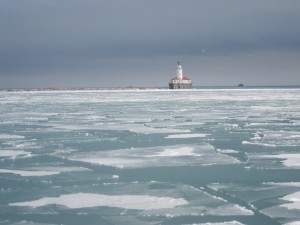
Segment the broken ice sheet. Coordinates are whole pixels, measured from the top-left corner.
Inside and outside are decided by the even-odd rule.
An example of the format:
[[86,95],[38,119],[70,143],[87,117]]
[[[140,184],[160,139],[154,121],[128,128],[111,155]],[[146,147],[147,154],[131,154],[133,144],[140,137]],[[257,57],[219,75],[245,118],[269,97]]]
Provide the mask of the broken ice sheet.
[[111,150],[95,152],[76,152],[72,155],[65,156],[72,160],[101,165],[123,168],[135,168],[150,167],[173,166],[186,166],[184,165],[193,166],[209,165],[224,164],[236,164],[241,162],[232,157],[215,152],[213,147],[209,144],[203,143],[204,144],[192,145],[184,145],[164,146],[144,148]]
[[[141,183],[135,183],[106,185],[101,188],[101,193],[91,193],[83,192],[71,193],[45,197],[21,202],[13,202],[8,205],[12,207],[22,207],[31,208],[33,213],[41,207],[55,204],[63,206],[70,209],[87,209],[97,207],[119,208],[118,215],[121,211],[125,215],[133,215],[138,214],[156,216],[166,216],[207,215],[220,215],[224,216],[235,215],[253,215],[252,211],[238,205],[230,203],[223,199],[209,194],[199,189],[186,185],[155,182]],[[50,208],[48,207],[43,207],[46,214]],[[122,211],[126,209],[126,214]]]
[[267,182],[258,185],[252,186],[245,186],[237,184],[222,184],[218,183],[210,184],[209,187],[218,192],[224,192],[228,193],[233,196],[247,202],[252,209],[255,209],[273,218],[279,218],[285,221],[287,220],[291,222],[295,221],[300,219],[300,182],[291,182],[281,183]]

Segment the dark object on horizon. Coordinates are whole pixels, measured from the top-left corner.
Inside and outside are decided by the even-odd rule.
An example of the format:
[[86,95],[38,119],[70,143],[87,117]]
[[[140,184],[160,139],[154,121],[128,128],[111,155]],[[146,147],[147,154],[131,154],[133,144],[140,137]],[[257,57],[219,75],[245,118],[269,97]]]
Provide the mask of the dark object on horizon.
[[172,89],[188,89],[192,88],[192,80],[185,76],[183,76],[182,67],[179,61],[177,64],[176,73],[176,77],[172,78],[169,84],[169,88]]
[[240,83],[242,84],[238,84],[238,87],[244,87],[244,84]]

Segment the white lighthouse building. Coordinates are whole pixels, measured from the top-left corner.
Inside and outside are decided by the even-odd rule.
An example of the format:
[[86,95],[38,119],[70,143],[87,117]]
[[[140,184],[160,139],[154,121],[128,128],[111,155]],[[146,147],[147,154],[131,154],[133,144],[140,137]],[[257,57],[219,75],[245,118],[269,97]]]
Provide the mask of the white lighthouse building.
[[192,88],[192,81],[188,77],[184,76],[183,75],[182,67],[180,62],[177,63],[176,73],[176,77],[172,78],[169,84],[169,88],[172,89],[188,89]]

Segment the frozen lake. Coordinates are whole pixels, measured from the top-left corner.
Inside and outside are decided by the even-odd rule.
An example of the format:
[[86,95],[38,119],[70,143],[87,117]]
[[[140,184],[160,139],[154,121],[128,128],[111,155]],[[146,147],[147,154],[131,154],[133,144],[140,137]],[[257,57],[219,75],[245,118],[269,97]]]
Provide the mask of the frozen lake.
[[300,225],[300,89],[287,88],[277,89],[214,89],[168,90],[52,91],[0,92],[0,225],[48,225],[61,224],[66,225],[127,224],[134,225],[175,224],[196,225],[271,225],[275,224]]

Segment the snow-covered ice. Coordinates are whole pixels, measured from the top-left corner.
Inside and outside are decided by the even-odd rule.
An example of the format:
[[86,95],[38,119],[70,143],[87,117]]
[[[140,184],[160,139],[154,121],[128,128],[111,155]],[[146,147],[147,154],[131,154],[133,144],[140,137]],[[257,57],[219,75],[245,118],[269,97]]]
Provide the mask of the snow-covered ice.
[[147,148],[125,149],[112,150],[97,152],[78,152],[68,157],[72,160],[96,164],[121,168],[155,167],[166,166],[185,166],[200,166],[204,165],[227,164],[237,164],[241,162],[235,158],[215,152],[213,147],[208,144],[200,144],[196,145],[180,146],[177,145],[173,146],[155,147]]
[[219,222],[215,223],[208,222],[210,223],[199,223],[195,224],[197,223],[189,224],[183,224],[186,225],[244,225],[244,224],[237,221],[227,221],[223,222]]
[[0,139],[23,139],[26,137],[18,135],[6,134],[0,134]]
[[31,152],[26,151],[22,150],[0,150],[0,157],[10,157],[23,156],[27,156],[31,155]]
[[98,207],[98,206],[115,207],[128,209],[145,210],[156,209],[173,208],[177,206],[184,205],[188,204],[188,202],[181,198],[176,199],[168,197],[160,197],[145,195],[130,195],[112,196],[99,194],[87,193],[77,193],[75,194],[62,195],[58,197],[47,197],[32,201],[26,202],[15,203],[11,203],[10,206],[25,206],[34,208],[43,206],[51,204],[56,204],[63,205],[69,208],[75,208]]
[[62,173],[70,172],[74,172],[89,171],[89,169],[80,167],[42,167],[38,168],[29,168],[24,170],[6,169],[0,169],[0,173],[6,173],[15,174],[26,177],[29,176],[47,176],[56,175]]
[[264,158],[273,158],[282,159],[284,165],[288,167],[295,167],[300,168],[300,154],[295,154],[289,153],[291,154],[286,154],[270,155],[263,155],[259,157]]
[[296,209],[300,210],[300,191],[289,195],[287,195],[281,198],[283,200],[289,201],[291,203],[287,203],[280,205],[283,207],[285,207],[289,209]]
[[178,138],[199,138],[197,137],[201,138],[206,137],[210,134],[175,134],[173,135],[169,135],[166,137],[165,138],[175,139]]

